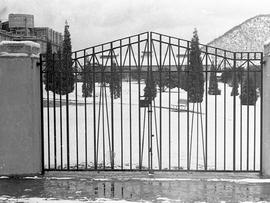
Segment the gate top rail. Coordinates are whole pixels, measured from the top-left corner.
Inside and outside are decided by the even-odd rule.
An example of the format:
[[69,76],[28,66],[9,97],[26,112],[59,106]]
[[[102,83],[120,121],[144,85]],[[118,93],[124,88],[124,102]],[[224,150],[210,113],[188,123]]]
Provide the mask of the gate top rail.
[[[89,47],[82,49],[77,50],[72,52],[72,56],[73,60],[81,59],[87,57],[91,56],[117,49],[121,47],[124,47],[146,41],[149,41],[161,43],[190,50],[191,41],[171,36],[154,32],[143,32],[138,34],[118,39],[108,42]],[[261,61],[263,54],[262,52],[246,52],[248,51],[240,52],[235,52],[228,50],[199,43],[199,45],[201,48],[201,52],[210,56],[217,56],[225,59],[232,60],[252,60]],[[43,57],[43,63],[45,60],[45,54],[41,54]]]

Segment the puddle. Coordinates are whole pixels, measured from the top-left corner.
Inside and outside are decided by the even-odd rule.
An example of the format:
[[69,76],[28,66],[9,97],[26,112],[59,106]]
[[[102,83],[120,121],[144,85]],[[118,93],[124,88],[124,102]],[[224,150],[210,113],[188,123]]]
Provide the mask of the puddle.
[[257,202],[259,201],[270,202],[270,184],[269,179],[192,179],[172,179],[168,178],[146,179],[141,179],[137,178],[126,180],[118,180],[102,178],[98,179],[84,178],[83,179],[74,177],[46,177],[29,179],[31,178],[12,179],[4,178],[0,180],[0,201],[11,202],[15,201],[24,202],[75,202],[110,202],[114,201],[117,202],[165,202],[177,201],[184,202],[222,202]]

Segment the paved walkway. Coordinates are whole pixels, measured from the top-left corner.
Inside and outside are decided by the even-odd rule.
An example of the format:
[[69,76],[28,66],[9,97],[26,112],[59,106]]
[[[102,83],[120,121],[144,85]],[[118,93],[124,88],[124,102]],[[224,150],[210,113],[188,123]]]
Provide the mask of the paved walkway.
[[143,172],[50,172],[42,176],[10,178],[4,176],[0,177],[0,202],[90,202],[119,201],[140,202],[270,202],[270,179],[265,179],[261,178],[256,174],[230,173],[181,173],[157,172],[153,175]]

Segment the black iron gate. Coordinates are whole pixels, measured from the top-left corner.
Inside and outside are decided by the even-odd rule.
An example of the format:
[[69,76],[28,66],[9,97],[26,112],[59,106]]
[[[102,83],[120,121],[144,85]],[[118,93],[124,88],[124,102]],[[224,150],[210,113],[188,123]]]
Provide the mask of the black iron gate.
[[[232,52],[200,44],[202,71],[197,73],[203,75],[203,101],[196,103],[191,103],[187,82],[191,72],[191,42],[173,37],[152,32],[143,33],[73,52],[72,59],[74,89],[71,93],[65,94],[60,90],[64,85],[61,79],[66,70],[59,68],[64,60],[56,54],[50,59],[51,63],[41,56],[42,76],[42,115],[43,122],[44,170],[133,170],[208,171],[226,171],[257,172],[261,171],[261,129],[262,101],[261,97],[262,87],[262,60],[263,56],[261,52]],[[48,92],[44,86],[51,84]],[[53,69],[48,70],[49,63]]]

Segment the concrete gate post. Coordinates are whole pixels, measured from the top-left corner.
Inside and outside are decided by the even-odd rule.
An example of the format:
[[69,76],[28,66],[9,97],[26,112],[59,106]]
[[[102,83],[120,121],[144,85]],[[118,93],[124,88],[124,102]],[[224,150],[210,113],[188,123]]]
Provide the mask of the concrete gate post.
[[263,98],[263,120],[260,122],[263,122],[262,137],[262,174],[265,176],[270,176],[270,41],[268,41],[264,46],[264,56],[263,77],[263,94],[262,92]]
[[36,43],[27,41],[16,42],[12,41],[4,41],[0,43],[0,175],[16,175],[37,174],[41,172],[42,168],[41,136],[40,85],[40,69],[37,65],[39,57],[40,46]]

